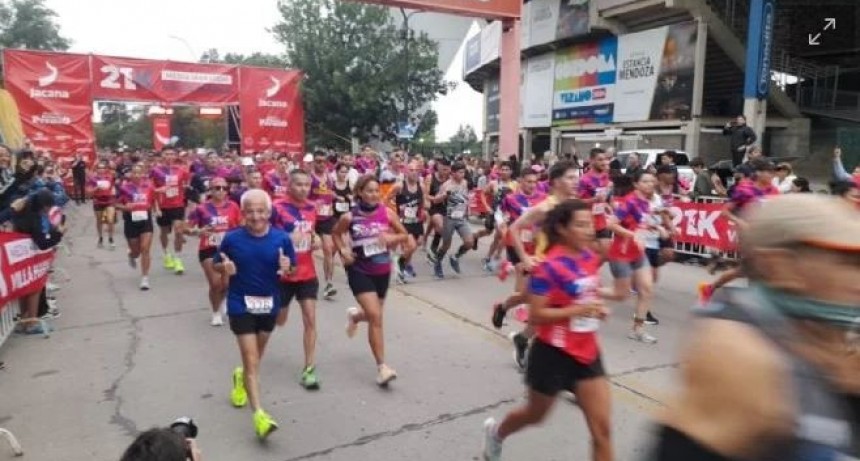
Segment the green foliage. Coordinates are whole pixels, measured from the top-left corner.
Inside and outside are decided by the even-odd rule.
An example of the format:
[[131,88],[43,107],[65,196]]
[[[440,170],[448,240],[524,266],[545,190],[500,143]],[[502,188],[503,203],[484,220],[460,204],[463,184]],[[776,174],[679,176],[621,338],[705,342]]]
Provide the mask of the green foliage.
[[[152,140],[153,136],[151,119],[145,115],[145,108],[140,106],[132,106],[121,103],[99,103],[102,122],[95,124],[96,143],[99,148],[114,148],[122,145],[132,148],[153,149]],[[205,147],[210,148],[221,148],[225,142],[226,136],[223,117],[215,119],[200,118],[196,107],[175,107],[171,122],[171,135],[179,138],[177,146],[187,148]]]
[[0,0],[0,48],[22,48],[40,50],[67,50],[70,45],[70,41],[60,35],[59,28],[55,21],[56,13],[45,5],[43,0],[13,0],[9,2]]
[[450,88],[437,66],[438,46],[424,34],[407,36],[392,22],[387,8],[351,2],[332,0],[292,0],[278,2],[282,18],[271,31],[286,48],[285,54],[290,67],[302,70],[306,75],[303,91],[309,145],[317,144],[341,144],[350,137],[351,129],[356,127],[359,138],[367,139],[374,128],[383,131],[385,137],[391,136],[398,120],[406,120],[406,112],[426,105]]
[[221,148],[226,140],[226,133],[224,117],[214,119],[206,118],[200,118],[197,107],[175,107],[171,122],[171,135],[180,137],[176,145],[180,147],[193,148],[201,147],[212,148]]
[[449,139],[447,149],[455,153],[462,153],[469,151],[472,153],[480,153],[482,149],[481,143],[473,127],[467,124],[468,125],[460,125],[456,133]]

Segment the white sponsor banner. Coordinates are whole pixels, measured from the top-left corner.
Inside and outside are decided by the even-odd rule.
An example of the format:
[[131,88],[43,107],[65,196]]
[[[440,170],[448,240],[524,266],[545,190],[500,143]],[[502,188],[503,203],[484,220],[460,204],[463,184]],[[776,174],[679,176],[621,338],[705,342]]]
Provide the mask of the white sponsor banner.
[[648,120],[660,70],[668,30],[668,26],[618,37],[618,49],[617,70],[615,90],[614,122],[623,122]]
[[530,31],[530,46],[535,46],[553,42],[556,38],[556,32],[559,16],[560,0],[532,0],[531,3],[529,22],[523,24],[527,24]]
[[551,52],[543,55],[530,58],[524,67],[527,69],[526,73],[523,117],[522,126],[528,128],[550,127],[552,123],[552,107],[554,92],[555,68],[555,53]]
[[481,58],[481,66],[494,61],[500,58],[500,51],[502,31],[502,25],[501,21],[494,21],[482,29],[481,34],[481,42],[480,46]]
[[162,70],[162,81],[173,81],[187,83],[206,84],[229,85],[233,85],[232,77],[231,75],[223,74],[218,74],[195,72],[191,72],[167,70]]

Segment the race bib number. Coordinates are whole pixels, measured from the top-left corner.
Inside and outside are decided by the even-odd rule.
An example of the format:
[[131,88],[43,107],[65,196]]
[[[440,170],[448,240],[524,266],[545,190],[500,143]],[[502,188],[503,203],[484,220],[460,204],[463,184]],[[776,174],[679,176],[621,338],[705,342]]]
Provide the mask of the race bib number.
[[295,251],[299,253],[306,253],[311,251],[312,245],[312,239],[311,235],[306,234],[302,233],[295,233],[292,238]]
[[138,222],[145,221],[148,219],[149,215],[148,211],[144,210],[139,210],[137,211],[132,211],[131,214],[131,218],[132,222]]
[[408,207],[404,207],[403,211],[404,215],[404,220],[408,220],[410,222],[414,222],[417,220],[418,212],[418,208],[415,206]]
[[168,198],[174,198],[178,196],[179,194],[179,189],[176,187],[168,187],[165,192],[165,196]]
[[370,257],[384,253],[388,250],[379,241],[374,239],[374,240],[365,241],[362,245],[363,251],[365,257]]
[[[595,215],[602,215],[606,213],[607,207],[606,203],[600,202],[602,203],[594,203],[592,209],[592,213]],[[597,188],[595,191],[595,198],[601,200],[605,199],[607,195],[607,188]]]
[[110,188],[110,181],[100,180],[96,182],[96,185],[97,189],[102,190],[106,190]]
[[212,247],[216,247],[220,246],[220,245],[223,240],[225,233],[223,232],[218,232],[214,233],[210,233],[207,238],[207,242],[208,246]]
[[332,208],[331,204],[320,204],[318,207],[318,215],[321,216],[331,216],[332,214]]
[[247,312],[253,315],[263,315],[270,314],[274,306],[274,302],[273,297],[255,296],[245,296],[244,299]]
[[453,219],[463,219],[465,216],[465,210],[457,209],[459,210],[453,210],[451,213],[450,217]]
[[577,317],[575,318],[571,318],[570,327],[570,331],[580,333],[585,333],[597,331],[599,328],[600,320],[596,318],[586,317]]
[[345,202],[337,202],[335,205],[335,210],[340,213],[344,213],[349,211],[349,203]]
[[534,235],[532,231],[533,230],[525,229],[521,231],[520,236],[522,242],[525,243],[532,243],[534,240]]

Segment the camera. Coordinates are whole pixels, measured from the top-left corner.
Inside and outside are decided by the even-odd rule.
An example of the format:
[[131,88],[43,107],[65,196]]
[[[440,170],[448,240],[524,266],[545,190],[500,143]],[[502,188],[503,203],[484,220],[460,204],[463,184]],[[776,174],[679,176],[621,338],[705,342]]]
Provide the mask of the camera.
[[[198,432],[198,428],[191,417],[179,417],[169,427],[170,430],[179,435],[184,439],[196,439]],[[190,460],[194,458],[189,447],[186,453],[186,458]]]

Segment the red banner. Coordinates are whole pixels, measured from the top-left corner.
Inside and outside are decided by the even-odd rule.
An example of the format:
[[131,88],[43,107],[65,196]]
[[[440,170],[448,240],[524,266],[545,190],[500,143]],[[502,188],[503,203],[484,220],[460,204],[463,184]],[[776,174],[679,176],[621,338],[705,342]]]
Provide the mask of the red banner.
[[215,104],[237,103],[238,99],[238,67],[229,65],[174,62],[98,56],[92,56],[92,78],[93,94],[96,99],[120,101]]
[[50,267],[54,256],[54,250],[38,250],[30,237],[24,234],[7,232],[0,232],[0,280],[0,310],[8,303],[25,295],[40,291],[46,284]]
[[152,116],[153,146],[155,150],[161,150],[166,145],[170,144],[171,132],[171,120],[169,116]]
[[245,67],[240,70],[241,86],[239,104],[241,119],[241,132],[243,152],[257,152],[268,149],[284,152],[304,152],[304,116],[300,90],[300,85],[303,75],[298,71]]
[[94,135],[92,127],[92,98],[90,81],[89,60],[88,56],[60,53],[39,52],[5,49],[3,53],[4,63],[5,86],[16,102],[25,134],[37,148],[50,150],[60,158],[70,157],[76,152],[84,153],[92,160],[94,153]]
[[432,11],[493,19],[520,18],[521,12],[522,0],[354,0],[363,3],[375,3],[389,6],[415,9],[425,11]]
[[724,251],[734,251],[737,243],[737,231],[733,223],[721,214],[725,206],[723,203],[685,203],[677,201],[671,209],[673,216],[673,223],[677,231],[675,240],[682,243],[695,244]]

